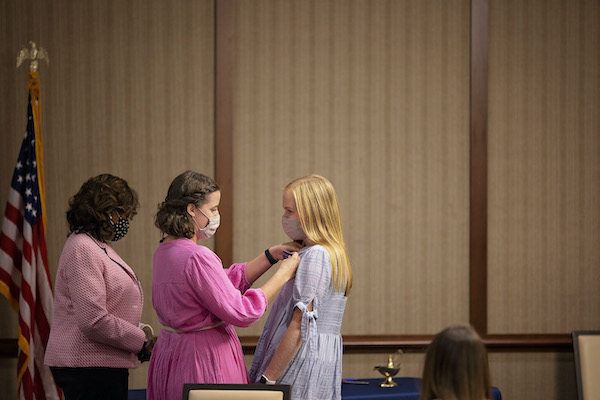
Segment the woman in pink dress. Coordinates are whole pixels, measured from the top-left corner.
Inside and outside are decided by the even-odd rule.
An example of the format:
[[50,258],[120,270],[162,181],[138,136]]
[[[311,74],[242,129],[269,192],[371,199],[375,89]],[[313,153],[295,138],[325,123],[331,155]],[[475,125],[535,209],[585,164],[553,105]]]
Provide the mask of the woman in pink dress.
[[250,289],[251,284],[274,264],[283,259],[283,250],[296,251],[301,246],[295,243],[287,243],[271,247],[247,263],[234,264],[226,270],[217,255],[206,247],[196,244],[197,240],[209,239],[216,231],[220,222],[219,206],[221,194],[218,186],[210,177],[191,171],[186,171],[174,179],[170,186],[165,200],[159,207],[155,222],[163,237],[154,254],[153,267],[152,301],[160,322],[164,327],[155,345],[149,366],[147,396],[148,400],[181,399],[183,383],[250,383],[240,343],[234,328],[250,326],[259,319],[286,282],[294,277],[300,258],[296,253],[282,262],[275,274],[260,289]]

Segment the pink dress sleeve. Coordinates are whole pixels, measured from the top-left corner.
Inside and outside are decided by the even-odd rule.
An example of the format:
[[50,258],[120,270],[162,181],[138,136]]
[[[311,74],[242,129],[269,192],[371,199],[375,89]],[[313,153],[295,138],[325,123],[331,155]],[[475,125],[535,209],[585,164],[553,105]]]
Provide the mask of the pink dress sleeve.
[[219,258],[213,252],[200,252],[192,255],[186,267],[186,273],[189,284],[194,288],[194,295],[199,303],[222,320],[232,325],[240,327],[248,327],[257,321],[267,309],[267,297],[261,289],[248,289],[250,285],[246,279],[245,264],[235,264],[229,269],[224,269]]
[[246,263],[235,263],[237,264],[232,264],[230,268],[224,270],[229,279],[234,286],[243,293],[244,293],[249,289],[251,285],[248,281],[246,277]]

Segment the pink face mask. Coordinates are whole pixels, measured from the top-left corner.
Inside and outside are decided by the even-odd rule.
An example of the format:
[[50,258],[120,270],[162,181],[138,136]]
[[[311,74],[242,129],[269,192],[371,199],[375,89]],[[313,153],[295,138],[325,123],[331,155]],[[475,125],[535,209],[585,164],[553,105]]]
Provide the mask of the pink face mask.
[[295,240],[303,240],[306,236],[302,228],[299,220],[294,220],[284,216],[282,216],[282,226],[283,230],[290,239]]

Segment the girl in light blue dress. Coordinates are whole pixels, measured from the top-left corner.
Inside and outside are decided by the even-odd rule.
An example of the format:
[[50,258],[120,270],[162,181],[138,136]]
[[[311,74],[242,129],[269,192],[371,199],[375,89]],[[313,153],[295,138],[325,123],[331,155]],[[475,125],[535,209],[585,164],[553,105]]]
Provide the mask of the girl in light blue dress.
[[284,188],[282,226],[285,233],[293,240],[302,241],[305,246],[299,253],[301,260],[294,279],[287,282],[276,299],[259,340],[250,373],[251,381],[266,384],[286,384],[292,386],[292,400],[306,399],[317,400],[341,399],[342,361],[343,344],[340,330],[348,293],[352,285],[352,272],[343,238],[340,214],[336,193],[331,183],[319,174],[293,180]]

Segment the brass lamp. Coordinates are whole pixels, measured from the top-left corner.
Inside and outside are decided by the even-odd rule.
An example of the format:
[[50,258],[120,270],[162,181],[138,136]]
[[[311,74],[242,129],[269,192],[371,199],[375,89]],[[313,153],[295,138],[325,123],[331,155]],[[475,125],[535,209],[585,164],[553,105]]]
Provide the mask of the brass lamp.
[[392,387],[397,386],[397,383],[393,381],[393,377],[399,372],[400,368],[400,362],[395,365],[394,362],[403,355],[403,351],[399,349],[396,353],[395,357],[391,355],[388,355],[388,362],[386,366],[376,366],[373,368],[377,370],[387,378],[379,385],[382,387]]

